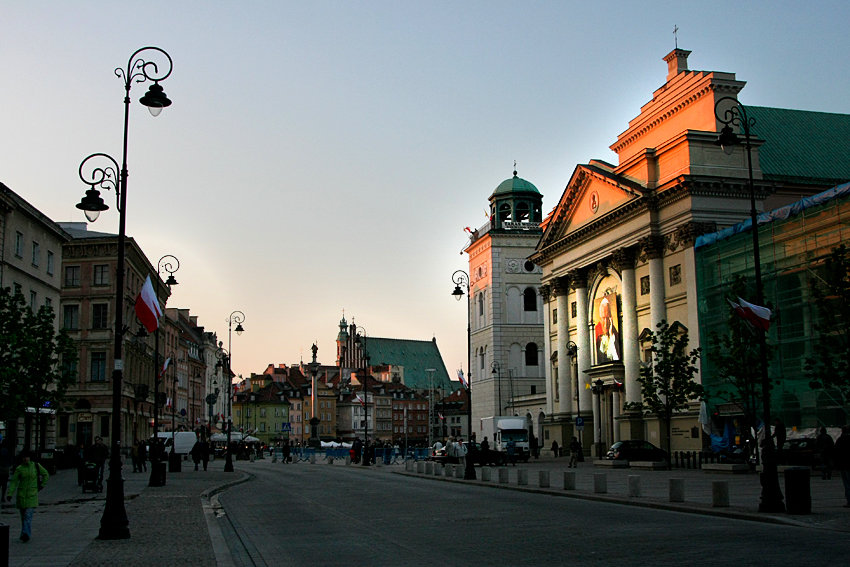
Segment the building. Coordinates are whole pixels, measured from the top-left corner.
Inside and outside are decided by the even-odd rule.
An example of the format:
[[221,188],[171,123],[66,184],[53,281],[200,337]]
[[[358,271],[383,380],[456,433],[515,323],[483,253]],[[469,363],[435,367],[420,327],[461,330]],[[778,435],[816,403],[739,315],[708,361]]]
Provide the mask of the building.
[[546,390],[545,369],[547,365],[543,321],[543,301],[540,293],[542,269],[527,259],[533,254],[541,234],[542,196],[534,185],[518,176],[515,170],[512,177],[500,183],[490,196],[490,221],[472,234],[465,250],[469,258],[470,293],[468,298],[470,314],[471,352],[470,357],[473,422],[478,424],[483,417],[508,414],[512,397],[544,394]]
[[[469,429],[468,425],[469,419],[468,393],[466,389],[461,388],[435,402],[432,423],[432,441],[440,441],[444,443],[447,437],[461,437],[465,439],[469,439]],[[480,430],[475,426],[481,422],[473,419],[473,430]],[[482,438],[475,439],[480,442]]]
[[415,446],[422,447],[427,446],[429,441],[428,428],[430,409],[428,398],[401,384],[386,384],[387,392],[392,396],[392,444],[404,447],[411,447]]
[[[530,260],[543,268],[544,327],[551,359],[548,376],[546,430],[562,446],[574,433],[575,417],[582,416],[586,425],[582,433],[584,447],[600,452],[619,439],[644,439],[663,447],[667,430],[653,416],[647,418],[624,405],[641,403],[641,392],[637,379],[650,347],[649,334],[663,320],[687,330],[693,349],[702,343],[699,314],[699,281],[694,243],[698,236],[731,226],[749,217],[748,164],[745,150],[739,146],[728,156],[716,143],[722,125],[714,110],[719,101],[720,116],[733,104],[720,99],[730,97],[734,100],[746,84],[731,73],[688,70],[689,51],[675,49],[664,58],[668,68],[667,79],[610,148],[619,155],[617,166],[596,159],[576,167],[558,203],[544,223],[544,232]],[[777,208],[822,190],[824,180],[794,174],[807,156],[832,152],[812,146],[837,143],[835,139],[814,139],[806,128],[785,124],[784,131],[775,130],[770,116],[785,113],[779,120],[804,119],[811,113],[751,107],[756,121],[752,153],[758,210]],[[690,411],[678,413],[672,425],[672,450],[700,450],[704,441],[697,425],[698,405],[693,403]]]
[[258,439],[263,443],[270,446],[289,440],[289,433],[286,427],[289,423],[289,411],[290,403],[287,397],[286,383],[274,381],[267,375],[262,374],[258,375],[254,374],[249,380],[250,389],[238,393],[234,402],[234,410],[240,417],[244,416],[246,420],[243,424],[242,429]]
[[[55,313],[59,313],[61,288],[61,262],[63,245],[71,239],[68,233],[8,187],[0,183],[0,286],[21,292],[31,309],[36,311],[43,306],[53,307]],[[33,412],[27,412],[27,417],[18,420],[17,427],[0,422],[0,433],[16,440],[16,452],[26,447],[36,449],[35,432],[37,428],[40,439],[37,446],[44,448],[53,448],[56,443],[55,419],[42,416],[38,427],[34,427]],[[60,420],[60,432],[67,436],[68,422]],[[55,329],[57,333],[61,326],[61,317],[55,317]]]

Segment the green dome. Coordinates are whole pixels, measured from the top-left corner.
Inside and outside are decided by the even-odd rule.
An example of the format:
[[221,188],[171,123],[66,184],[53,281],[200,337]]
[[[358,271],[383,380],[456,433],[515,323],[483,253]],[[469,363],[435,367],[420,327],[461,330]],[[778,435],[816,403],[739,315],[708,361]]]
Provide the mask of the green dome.
[[517,172],[513,171],[513,177],[504,181],[499,185],[491,196],[492,197],[514,193],[531,193],[540,195],[538,189],[531,183],[521,178],[517,177]]

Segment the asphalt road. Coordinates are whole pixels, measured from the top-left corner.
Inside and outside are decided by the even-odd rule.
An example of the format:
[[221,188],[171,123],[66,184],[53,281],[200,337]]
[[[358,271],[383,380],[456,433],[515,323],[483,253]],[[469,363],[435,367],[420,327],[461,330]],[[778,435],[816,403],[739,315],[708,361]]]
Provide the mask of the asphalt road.
[[363,470],[358,467],[274,464],[268,461],[255,463],[244,469],[256,477],[251,481],[234,487],[218,496],[226,514],[218,519],[237,565],[434,565],[445,566],[494,565],[752,565],[791,566],[818,564],[848,565],[850,548],[846,533],[703,516],[460,484],[392,474],[387,470]]

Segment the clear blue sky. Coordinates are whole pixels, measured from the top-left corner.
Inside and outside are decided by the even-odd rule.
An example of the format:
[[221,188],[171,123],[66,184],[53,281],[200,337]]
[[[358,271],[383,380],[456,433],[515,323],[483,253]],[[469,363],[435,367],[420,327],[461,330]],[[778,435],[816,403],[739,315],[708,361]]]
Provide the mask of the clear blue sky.
[[[450,295],[452,271],[466,267],[463,227],[483,225],[488,196],[518,162],[519,175],[540,188],[547,213],[556,203],[576,164],[596,157],[617,163],[609,147],[667,77],[662,57],[674,47],[673,26],[679,25],[679,46],[692,51],[690,69],[730,71],[749,83],[739,98],[746,104],[850,113],[848,2],[260,2],[67,2],[32,0],[0,3],[0,180],[56,221],[85,220],[75,206],[86,189],[77,178],[77,165],[91,152],[106,152],[121,159],[123,83],[112,74],[139,46],[163,47],[175,60],[173,75],[161,85],[175,104],[154,120],[137,102],[147,86],[133,88],[129,148],[128,233],[137,239],[152,262],[169,253],[182,261],[170,307],[188,308],[227,343],[225,318],[236,308],[246,313],[245,334],[233,338],[234,371],[247,375],[273,363],[295,363],[318,340],[320,362],[334,362],[336,325],[343,311],[375,336],[430,340],[435,335],[450,373],[466,363],[466,312]],[[104,213],[92,229],[117,233],[117,213]]]

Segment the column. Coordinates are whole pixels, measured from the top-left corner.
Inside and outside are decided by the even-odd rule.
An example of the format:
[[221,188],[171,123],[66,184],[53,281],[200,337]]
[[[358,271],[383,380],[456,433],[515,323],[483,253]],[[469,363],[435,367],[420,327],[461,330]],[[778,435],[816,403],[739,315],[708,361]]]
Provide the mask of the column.
[[558,278],[557,283],[553,290],[557,299],[558,321],[557,325],[558,341],[558,359],[559,393],[559,413],[570,413],[572,409],[572,403],[574,387],[572,381],[571,362],[567,346],[570,339],[569,334],[569,307],[567,282],[562,278]]
[[546,412],[547,416],[551,416],[554,412],[554,388],[555,386],[552,374],[550,358],[551,344],[550,332],[551,327],[550,318],[550,300],[552,288],[549,284],[544,284],[541,288],[541,294],[543,302],[543,315],[544,337],[542,349],[542,359],[540,362],[544,371],[544,382],[546,385]]
[[640,244],[642,256],[648,258],[650,283],[650,330],[654,333],[658,332],[657,324],[666,319],[665,284],[662,253],[663,253],[663,243],[660,237],[654,236],[643,238]]
[[[586,274],[582,271],[576,271],[570,273],[570,285],[576,292],[576,301],[577,305],[575,325],[576,329],[575,341],[578,347],[578,374],[579,398],[581,407],[587,409],[591,408],[592,398],[590,390],[584,387],[589,378],[584,373],[591,368],[591,341],[588,314],[588,294]],[[570,305],[570,316],[572,314]]]
[[623,360],[625,376],[625,395],[627,403],[635,403],[641,400],[640,386],[638,380],[640,373],[640,350],[638,340],[639,334],[637,314],[635,263],[634,251],[630,249],[622,249],[615,252],[614,257],[615,268],[621,273],[622,288],[623,326],[622,331],[623,353]]
[[621,441],[621,428],[618,422],[620,415],[620,403],[621,393],[615,388],[612,393],[613,394],[612,401],[612,420],[614,425],[613,428],[613,442],[615,443]]

